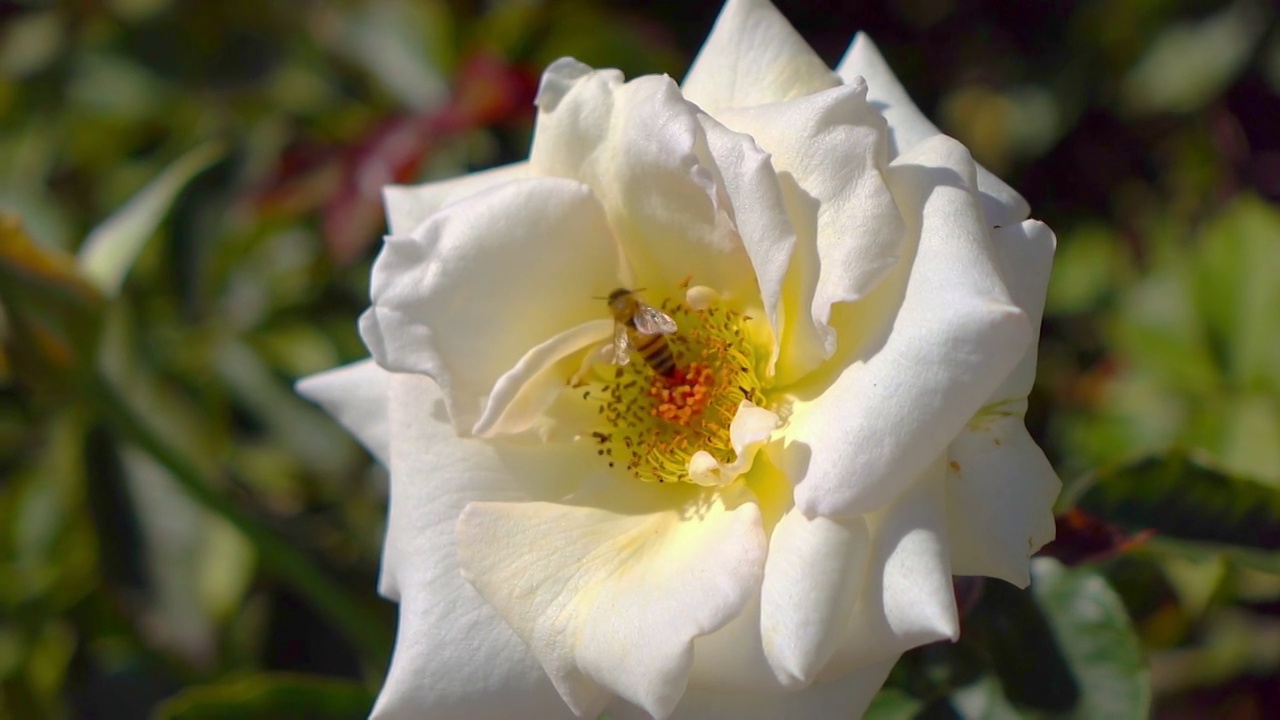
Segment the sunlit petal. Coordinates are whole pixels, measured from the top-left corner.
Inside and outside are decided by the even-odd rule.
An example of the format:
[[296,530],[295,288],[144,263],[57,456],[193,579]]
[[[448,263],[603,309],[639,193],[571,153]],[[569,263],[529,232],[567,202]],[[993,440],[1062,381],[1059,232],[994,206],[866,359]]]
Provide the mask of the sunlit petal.
[[530,163],[522,161],[449,179],[413,185],[388,185],[382,189],[382,198],[387,206],[387,230],[390,235],[402,237],[411,233],[425,220],[450,203],[466,198],[488,188],[528,176]]
[[[1056,243],[1054,233],[1041,222],[1031,220],[996,230],[992,235],[993,246],[1005,284],[1013,301],[1025,314],[1034,336],[1038,336]],[[990,401],[995,402],[1011,399],[1025,398],[1031,390],[1035,377],[1038,343],[1032,342],[1019,363],[992,394]]]
[[297,383],[296,392],[319,405],[359,440],[383,467],[389,467],[391,436],[388,415],[388,373],[371,360],[365,360],[306,377]]
[[690,278],[697,284],[712,287],[737,304],[759,307],[759,292],[750,259],[736,231],[718,169],[708,147],[697,108],[683,98],[674,82],[662,76],[645,76],[624,84],[617,72],[584,70],[581,64],[565,58],[549,68],[539,98],[539,117],[529,163],[538,174],[570,178],[587,184],[599,200],[628,265],[631,287],[644,287],[661,296],[676,296],[679,283]]
[[842,636],[831,629],[841,627],[852,611],[862,588],[871,550],[870,534],[863,516],[842,520],[821,517],[807,518],[795,508],[785,516],[772,532],[763,585],[761,621],[764,650],[775,671],[790,682],[802,684],[812,681],[834,653]]
[[[845,83],[852,83],[857,76],[864,78],[869,88],[868,98],[883,113],[891,128],[891,156],[895,157],[940,132],[936,126],[923,115],[911,99],[870,38],[863,33],[859,33],[836,68]],[[1026,201],[1014,190],[983,167],[978,166],[977,183],[987,221],[993,226],[1000,227],[1019,223],[1029,216],[1030,210]]]
[[771,3],[764,0],[730,0],[723,8],[711,32],[682,83],[684,95],[713,115],[722,110],[785,100],[821,91],[838,85],[840,80]]
[[693,657],[693,639],[718,629],[742,611],[758,586],[765,553],[765,539],[758,509],[751,502],[728,507],[718,495],[609,479],[591,497],[575,496],[576,505],[556,503],[472,503],[458,522],[459,553],[466,578],[533,650],[568,704],[578,712],[587,714],[614,693],[660,718],[670,714],[683,694]]
[[892,504],[866,516],[872,545],[866,575],[859,589],[860,594],[847,621],[841,643],[818,678],[836,677],[847,671],[894,659],[910,648],[945,639],[954,641],[960,632],[949,558],[943,460],[939,459],[928,466]]
[[[373,305],[361,319],[361,333],[378,363],[392,371],[425,373],[439,382],[457,430],[468,434],[481,415],[496,381],[533,348],[571,328],[602,318],[602,300],[617,284],[617,253],[599,202],[584,185],[563,179],[542,178],[505,183],[448,206],[405,238],[389,237],[373,269]],[[581,264],[571,273],[563,273],[566,256]]]
[[[781,719],[814,720],[844,720],[861,717],[884,682],[895,662],[896,658],[864,667],[838,678],[815,684],[797,691],[772,693],[743,691],[733,692],[718,692],[693,688],[688,691],[670,720],[777,720]],[[613,720],[650,720],[644,711],[630,704],[615,702],[606,709],[607,716]]]
[[946,503],[951,539],[951,555],[954,572],[959,575],[979,575],[999,578],[1024,588],[1029,582],[1029,561],[1031,554],[1054,538],[1055,527],[1052,508],[1061,486],[1057,475],[1023,425],[1021,405],[1001,410],[1006,413],[988,418],[979,417],[950,446]]
[[[813,230],[799,235],[798,260],[791,263],[786,313],[786,342],[782,350],[778,382],[783,385],[803,375],[835,351],[836,335],[829,327],[832,305],[862,298],[899,262],[905,245],[906,227],[883,174],[888,164],[885,120],[866,102],[866,85],[844,86],[794,100],[722,113],[724,124],[753,138],[771,157],[775,171],[794,181],[783,190],[799,196],[787,199],[787,210],[801,216],[792,218],[794,228]],[[805,348],[815,336],[824,345],[822,355]],[[814,259],[805,263],[802,257],[812,252]]]
[[582,462],[568,447],[546,446],[501,449],[478,440],[458,438],[449,423],[440,391],[429,378],[419,375],[388,375],[389,419],[394,430],[390,444],[391,494],[383,574],[390,595],[400,600],[400,621],[392,663],[372,717],[382,720],[419,717],[500,720],[523,716],[554,719],[572,717],[540,665],[517,636],[460,575],[455,548],[455,523],[464,506],[475,500],[512,501],[559,495],[566,491],[564,470]]
[[[972,187],[973,164],[963,147],[944,136],[937,136],[897,159],[889,175],[898,203],[920,238],[900,304],[890,328],[865,333],[855,359],[817,397],[797,403],[786,436],[795,447],[784,457],[789,475],[797,480],[796,503],[807,514],[837,515],[862,514],[887,504],[905,482],[921,473],[931,457],[938,457],[1006,376],[1032,340],[1025,316],[1011,301],[998,271],[987,229]],[[844,337],[857,337],[851,322]]]

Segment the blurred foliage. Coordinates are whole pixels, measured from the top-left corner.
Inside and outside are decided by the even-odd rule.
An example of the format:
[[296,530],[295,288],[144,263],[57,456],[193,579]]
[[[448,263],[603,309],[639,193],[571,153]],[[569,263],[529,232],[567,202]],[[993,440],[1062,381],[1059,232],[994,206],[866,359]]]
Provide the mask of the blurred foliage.
[[277,720],[314,720],[341,719],[367,716],[373,704],[374,696],[369,688],[356,682],[317,677],[262,673],[248,677],[229,680],[193,689],[163,703],[155,713],[156,720],[239,720],[243,718],[273,718]]
[[[525,155],[538,70],[562,54],[635,74],[684,71],[719,6],[673,0],[418,0],[231,2],[158,0],[0,1],[0,618],[0,718],[363,717],[384,673],[394,612],[372,597],[384,513],[386,478],[342,430],[290,391],[294,378],[364,356],[353,320],[366,303],[369,267],[382,226],[378,187],[388,182],[441,178]],[[1029,424],[1066,480],[1058,538],[1036,562],[1030,591],[972,578],[956,582],[965,624],[961,641],[909,652],[867,715],[872,718],[1267,718],[1280,704],[1280,215],[1280,25],[1267,0],[1082,0],[1070,4],[905,0],[849,4],[779,0],[782,10],[833,64],[857,29],[871,33],[924,110],[1021,191],[1060,237]]]

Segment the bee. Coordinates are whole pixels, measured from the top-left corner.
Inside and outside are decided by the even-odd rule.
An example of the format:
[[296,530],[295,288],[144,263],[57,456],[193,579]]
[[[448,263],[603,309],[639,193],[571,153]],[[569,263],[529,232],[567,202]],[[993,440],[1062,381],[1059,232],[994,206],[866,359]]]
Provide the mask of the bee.
[[677,325],[670,316],[640,300],[635,289],[618,288],[608,295],[607,303],[614,320],[613,363],[620,366],[628,364],[632,350],[639,353],[648,366],[661,376],[670,377],[674,374],[676,366],[675,359],[664,336],[677,332]]

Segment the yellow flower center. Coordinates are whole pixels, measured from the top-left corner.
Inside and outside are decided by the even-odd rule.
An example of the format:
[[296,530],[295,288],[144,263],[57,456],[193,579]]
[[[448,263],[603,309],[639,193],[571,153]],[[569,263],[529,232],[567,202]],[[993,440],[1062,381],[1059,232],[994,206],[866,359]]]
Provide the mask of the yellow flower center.
[[600,404],[597,411],[604,419],[604,428],[591,433],[599,454],[613,467],[623,467],[639,480],[650,482],[689,482],[688,465],[690,457],[701,449],[726,464],[736,457],[728,430],[743,399],[763,407],[766,403],[761,380],[765,359],[751,340],[750,317],[718,305],[696,310],[685,304],[664,300],[659,307],[676,322],[677,332],[663,337],[676,364],[664,375],[643,359],[659,353],[634,353],[628,365],[597,368],[596,378],[581,395],[586,401]]

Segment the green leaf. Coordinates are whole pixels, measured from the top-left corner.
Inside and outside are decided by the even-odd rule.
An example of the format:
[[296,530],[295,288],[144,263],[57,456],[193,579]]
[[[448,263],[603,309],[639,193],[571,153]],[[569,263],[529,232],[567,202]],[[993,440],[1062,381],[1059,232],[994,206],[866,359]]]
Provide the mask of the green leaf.
[[1122,105],[1128,110],[1139,113],[1158,112],[1188,112],[1202,107],[1225,90],[1239,73],[1244,70],[1258,43],[1265,35],[1272,12],[1262,0],[1236,0],[1224,9],[1200,21],[1172,25],[1160,35],[1126,76],[1121,89]]
[[1274,488],[1280,488],[1280,443],[1275,442],[1280,436],[1280,397],[1266,393],[1240,394],[1222,397],[1223,414],[1210,418],[1197,418],[1206,424],[1217,419],[1217,427],[1206,427],[1206,434],[1212,432],[1213,443],[1205,445],[1216,450],[1215,461],[1227,472],[1253,478]]
[[886,688],[879,691],[863,715],[861,720],[912,720],[924,705],[920,700],[905,692],[894,688]]
[[292,674],[260,674],[187,689],[158,706],[153,717],[158,720],[362,720],[368,716],[374,699],[373,693],[362,684],[344,680]]
[[1018,720],[1022,718],[1051,718],[1063,720],[1129,720],[1145,717],[1150,698],[1145,664],[1137,638],[1121,599],[1097,571],[1088,566],[1068,570],[1054,559],[1038,557],[1033,564],[1032,591],[1023,591],[1003,583],[987,582],[981,604],[967,617],[963,642],[975,643],[985,654],[994,673],[950,691],[948,701],[957,714],[969,720]]
[[1221,361],[1229,380],[1244,390],[1280,392],[1280,333],[1273,331],[1280,326],[1280,295],[1275,288],[1275,268],[1280,267],[1280,211],[1260,198],[1244,195],[1222,210],[1204,230],[1198,242],[1196,301],[1205,316],[1207,328],[1222,357]]
[[1005,697],[1020,706],[1058,713],[1068,712],[1078,703],[1082,690],[1043,610],[1034,601],[1031,593],[1002,582],[986,582],[981,602],[966,620],[965,632],[970,640],[976,641],[985,652]]
[[453,40],[450,30],[453,20],[448,4],[436,2],[384,2],[354,5],[351,11],[333,18],[335,28],[334,49],[361,65],[406,106],[417,109],[427,109],[440,106],[448,99],[449,88],[438,61],[450,59]]
[[527,60],[532,66],[543,67],[559,57],[572,56],[592,66],[619,68],[628,77],[657,72],[677,75],[681,73],[687,60],[662,40],[662,33],[646,23],[645,17],[609,9],[599,3],[577,0],[553,3],[531,2],[494,3],[475,28],[483,45],[497,47],[504,56]]
[[545,34],[540,40],[534,59],[535,64],[543,66],[562,56],[575,57],[595,67],[616,67],[629,77],[646,73],[663,72],[676,76],[683,71],[684,58],[655,40],[662,37],[646,26],[643,17],[629,17],[621,11],[607,10],[605,5],[588,2],[561,2],[547,5],[548,14]]
[[181,629],[157,639],[155,643],[194,663],[214,656],[218,618],[231,616],[240,608],[253,575],[253,546],[223,518],[205,510],[185,493],[170,473],[150,456],[127,445],[121,448],[120,457],[129,499],[136,515],[138,526],[150,551],[144,554],[149,582],[144,602],[151,617],[168,627]]
[[1271,574],[1280,575],[1280,553],[1249,549],[1243,546],[1197,541],[1188,541],[1155,535],[1147,541],[1149,546],[1158,553],[1175,555],[1182,558],[1198,562],[1207,562],[1220,558],[1229,560],[1236,565]]
[[124,278],[182,190],[198,174],[224,155],[225,149],[221,142],[211,142],[193,149],[174,162],[124,205],[90,232],[79,252],[78,263],[82,273],[107,296],[117,296]]
[[1054,260],[1052,281],[1049,285],[1046,304],[1046,314],[1061,315],[1081,313],[1099,308],[1110,295],[1115,293],[1122,277],[1130,273],[1122,239],[1117,229],[1101,223],[1092,223],[1080,227],[1061,239]]
[[56,60],[66,41],[66,30],[63,19],[58,12],[47,11],[18,14],[8,20],[0,33],[0,76],[7,79],[31,76],[42,70]]
[[1078,501],[1081,508],[1132,530],[1153,528],[1160,535],[1178,540],[1221,544],[1271,552],[1280,550],[1280,491],[1253,481],[1236,478],[1197,464],[1181,456],[1151,458],[1099,475]]
[[955,692],[951,697],[951,703],[966,720],[1021,720],[1027,716],[1023,713],[1006,698],[999,683],[994,677],[988,676]]
[[1195,266],[1196,260],[1176,251],[1170,251],[1150,273],[1127,293],[1120,305],[1119,314],[1109,335],[1112,346],[1140,369],[1142,374],[1160,382],[1164,387],[1207,397],[1217,392],[1221,384],[1221,371],[1210,351],[1205,318],[1194,300]]
[[349,641],[361,651],[363,661],[377,667],[391,654],[391,641],[386,608],[376,603],[365,593],[353,593],[332,578],[304,552],[262,523],[261,514],[248,509],[245,502],[233,500],[218,487],[213,479],[183,451],[169,443],[154,427],[153,421],[145,417],[100,373],[95,373],[85,387],[85,396],[101,416],[121,437],[153,457],[196,502],[228,521],[253,544],[264,569],[289,584],[307,599],[326,620],[343,631]]
[[1076,678],[1081,694],[1069,717],[1080,720],[1129,720],[1148,717],[1151,697],[1147,666],[1140,645],[1122,601],[1097,571],[1088,566],[1068,569],[1050,558],[1037,558],[1032,565],[1032,591],[1052,630],[1058,646]]
[[35,245],[25,233],[16,217],[2,214],[0,222],[0,332],[5,350],[0,356],[0,369],[14,372],[33,389],[61,395],[69,390],[68,376],[83,371],[87,366],[86,360],[94,355],[102,322],[102,299],[95,289],[77,274],[72,259],[61,252]]

